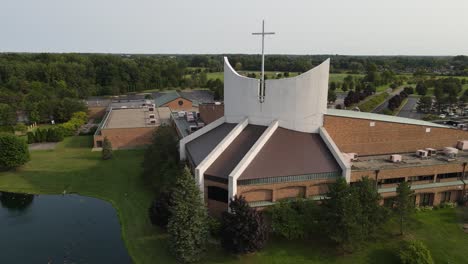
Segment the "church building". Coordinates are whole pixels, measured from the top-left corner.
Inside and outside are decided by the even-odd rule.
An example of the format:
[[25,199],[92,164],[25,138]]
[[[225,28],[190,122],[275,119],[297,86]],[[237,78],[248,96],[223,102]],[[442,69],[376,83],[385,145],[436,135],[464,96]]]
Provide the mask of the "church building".
[[325,199],[329,184],[342,176],[350,185],[364,177],[375,179],[378,184],[378,190],[384,199],[383,203],[390,203],[396,194],[396,187],[400,181],[409,181],[416,194],[415,203],[419,205],[436,205],[442,202],[456,201],[466,194],[465,172],[468,161],[468,152],[462,151],[468,148],[468,132],[429,122],[398,117],[336,109],[327,109],[327,101],[330,60],[326,61],[305,73],[292,78],[267,80],[261,86],[261,80],[240,76],[225,57],[224,62],[224,114],[204,127],[181,139],[179,145],[180,157],[189,165],[202,192],[211,214],[217,215],[228,209],[228,201],[236,195],[245,197],[252,207],[264,208],[280,200],[298,197],[316,200]]

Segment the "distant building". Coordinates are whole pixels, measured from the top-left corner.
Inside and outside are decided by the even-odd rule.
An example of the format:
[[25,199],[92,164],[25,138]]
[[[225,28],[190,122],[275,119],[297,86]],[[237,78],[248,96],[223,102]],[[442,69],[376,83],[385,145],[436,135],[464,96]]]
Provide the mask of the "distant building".
[[134,102],[132,106],[122,105],[118,106],[119,103],[111,105],[105,115],[94,136],[94,148],[101,148],[104,137],[107,137],[111,142],[114,149],[140,147],[151,143],[153,131],[162,125],[169,125],[171,110],[167,107],[155,107],[153,103],[148,104],[139,102],[138,104]]
[[415,203],[419,205],[436,205],[442,202],[455,201],[466,195],[466,185],[465,174],[468,161],[468,152],[462,150],[468,147],[468,132],[428,122],[392,116],[333,109],[327,109],[327,97],[329,74],[329,60],[301,75],[289,79],[266,80],[265,98],[260,98],[259,80],[240,76],[225,58],[224,71],[224,109],[215,105],[201,105],[200,116],[208,125],[188,135],[184,135],[180,142],[180,156],[190,167],[203,193],[210,212],[215,215],[228,209],[228,200],[236,195],[243,195],[252,207],[263,208],[283,199],[301,197],[315,200],[324,199],[328,190],[328,185],[343,176],[350,185],[366,176],[376,180],[385,204],[390,204],[395,194],[397,184],[402,181],[409,181],[416,194]]

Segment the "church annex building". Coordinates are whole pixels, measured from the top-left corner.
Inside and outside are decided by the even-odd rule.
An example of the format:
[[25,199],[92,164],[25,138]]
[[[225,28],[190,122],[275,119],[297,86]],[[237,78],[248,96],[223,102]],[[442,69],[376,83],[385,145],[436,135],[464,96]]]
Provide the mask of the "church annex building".
[[243,195],[252,207],[263,208],[282,199],[300,197],[318,200],[325,198],[329,184],[343,176],[350,185],[366,176],[377,180],[379,192],[388,204],[396,194],[396,187],[400,181],[409,181],[416,194],[415,203],[419,205],[436,205],[442,202],[455,201],[466,195],[466,181],[464,176],[468,161],[468,138],[468,132],[428,122],[398,117],[336,109],[327,109],[327,97],[329,74],[329,60],[301,75],[291,78],[266,80],[263,92],[259,80],[240,76],[224,58],[224,115],[180,140],[180,157],[189,165],[203,193],[210,212],[215,215],[228,209],[228,200],[236,195]]

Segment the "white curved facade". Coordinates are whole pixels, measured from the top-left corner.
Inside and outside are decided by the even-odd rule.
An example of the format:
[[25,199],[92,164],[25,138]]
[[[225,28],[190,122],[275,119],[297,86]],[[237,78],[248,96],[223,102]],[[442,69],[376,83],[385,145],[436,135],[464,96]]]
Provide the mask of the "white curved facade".
[[263,103],[259,103],[259,92],[260,80],[246,77],[239,75],[230,65],[226,56],[224,59],[224,94],[225,114],[226,122],[231,123],[237,123],[242,121],[243,119],[248,118],[250,124],[267,126],[277,119],[280,127],[296,131],[311,133],[318,133],[319,129],[323,124],[323,117],[327,109],[328,82],[329,76],[329,58],[318,66],[296,77],[290,78],[270,80],[266,80],[265,99]]

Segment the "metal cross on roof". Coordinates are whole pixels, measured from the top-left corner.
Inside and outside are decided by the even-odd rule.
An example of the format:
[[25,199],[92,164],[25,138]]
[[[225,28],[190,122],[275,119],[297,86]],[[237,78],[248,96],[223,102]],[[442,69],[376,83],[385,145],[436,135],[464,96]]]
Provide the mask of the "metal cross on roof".
[[261,75],[261,85],[259,93],[259,99],[260,103],[263,103],[264,102],[265,92],[265,88],[264,69],[264,41],[265,35],[272,35],[276,33],[274,32],[265,32],[264,25],[264,20],[262,20],[262,32],[256,33],[252,33],[252,35],[262,35],[262,56]]

